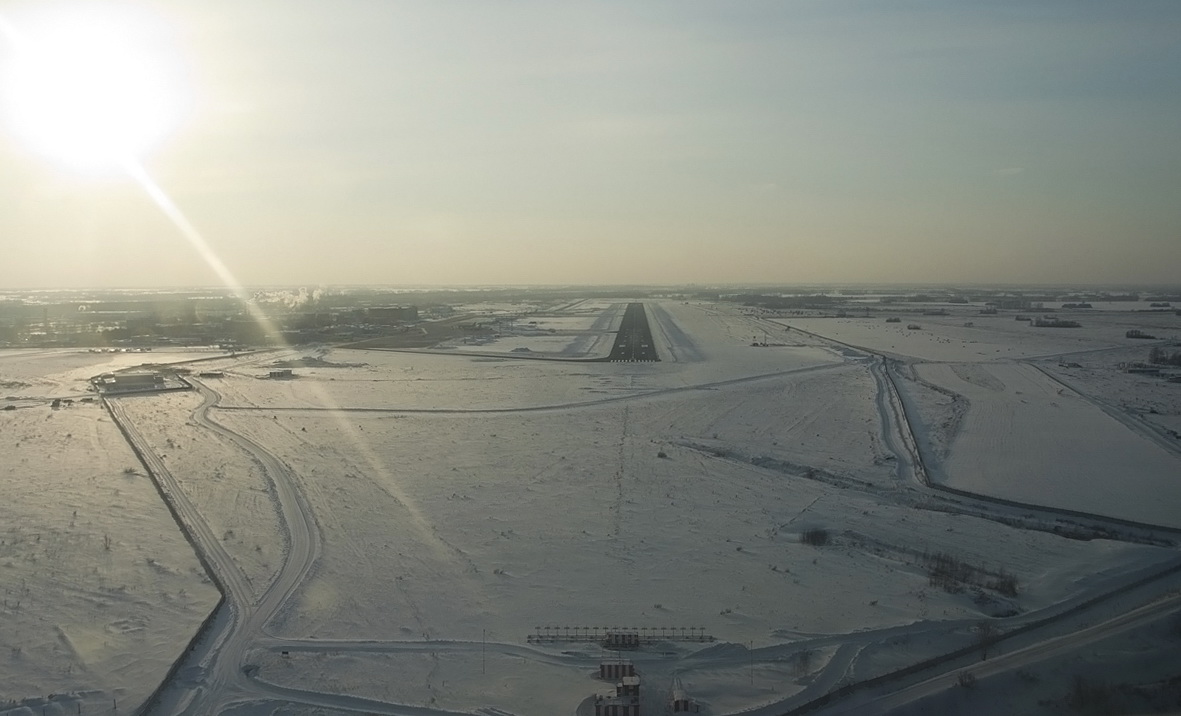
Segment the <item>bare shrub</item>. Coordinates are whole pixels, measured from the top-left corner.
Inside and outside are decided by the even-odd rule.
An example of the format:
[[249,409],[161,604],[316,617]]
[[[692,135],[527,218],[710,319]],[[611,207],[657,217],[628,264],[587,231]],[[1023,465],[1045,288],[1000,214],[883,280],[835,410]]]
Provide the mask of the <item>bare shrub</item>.
[[926,564],[930,584],[941,588],[950,593],[962,593],[965,585],[974,585],[993,590],[1002,595],[1012,598],[1018,595],[1020,585],[1016,576],[1003,569],[995,573],[980,567],[976,567],[953,555],[943,552],[925,553],[923,559]]
[[815,528],[804,531],[799,538],[802,543],[814,546],[824,546],[830,543],[830,536],[827,530],[822,528]]
[[1019,583],[1015,575],[1009,573],[1002,569],[998,576],[986,584],[985,586],[1007,597],[1013,598],[1017,596],[1019,591]]
[[1066,697],[1066,703],[1074,712],[1084,714],[1105,714],[1112,713],[1113,709],[1111,689],[1104,683],[1080,675],[1076,675],[1073,680],[1071,690]]
[[974,630],[976,634],[977,642],[981,648],[982,660],[987,660],[988,656],[988,649],[994,642],[999,635],[994,624],[987,621],[980,621],[975,625]]
[[794,667],[798,675],[806,675],[810,671],[813,660],[813,651],[810,649],[802,649],[794,654]]
[[963,591],[963,584],[971,582],[976,570],[969,564],[947,553],[937,552],[933,554],[925,555],[930,586],[939,587],[950,593],[958,593]]

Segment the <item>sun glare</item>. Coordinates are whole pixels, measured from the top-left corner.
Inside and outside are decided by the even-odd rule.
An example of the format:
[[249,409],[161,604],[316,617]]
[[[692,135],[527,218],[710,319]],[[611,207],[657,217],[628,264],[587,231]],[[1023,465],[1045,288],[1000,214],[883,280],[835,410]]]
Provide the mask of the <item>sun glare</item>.
[[157,20],[125,10],[104,5],[61,7],[5,22],[6,58],[3,80],[3,99],[9,127],[32,148],[75,169],[87,171],[117,170],[140,157],[173,130],[185,105],[184,84],[177,59],[161,38],[165,36]]

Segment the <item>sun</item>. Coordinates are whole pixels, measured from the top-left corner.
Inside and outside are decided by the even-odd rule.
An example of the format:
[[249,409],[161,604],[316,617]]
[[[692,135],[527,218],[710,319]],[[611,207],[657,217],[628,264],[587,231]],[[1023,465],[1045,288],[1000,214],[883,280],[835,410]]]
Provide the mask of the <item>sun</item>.
[[186,104],[186,91],[176,54],[168,45],[158,19],[110,5],[90,4],[38,8],[38,13],[13,21],[0,19],[7,48],[0,88],[6,123],[28,146],[75,169],[88,171],[114,169],[138,160],[174,129]]

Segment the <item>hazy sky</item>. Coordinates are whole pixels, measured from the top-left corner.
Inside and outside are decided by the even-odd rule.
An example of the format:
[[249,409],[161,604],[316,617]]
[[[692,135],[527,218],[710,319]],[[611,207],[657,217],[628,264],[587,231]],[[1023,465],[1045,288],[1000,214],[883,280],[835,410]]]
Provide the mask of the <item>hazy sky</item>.
[[[1181,1],[777,0],[771,2],[452,0],[205,1],[107,3],[90,12],[143,15],[156,28],[142,50],[181,65],[177,82],[188,98],[180,123],[142,162],[237,277],[247,284],[431,284],[777,282],[1181,282]],[[0,287],[211,285],[218,279],[135,182],[121,174],[83,175],[38,153],[4,127],[0,131]],[[51,3],[0,3],[0,16],[20,31]],[[11,64],[16,50],[0,34],[0,61]]]

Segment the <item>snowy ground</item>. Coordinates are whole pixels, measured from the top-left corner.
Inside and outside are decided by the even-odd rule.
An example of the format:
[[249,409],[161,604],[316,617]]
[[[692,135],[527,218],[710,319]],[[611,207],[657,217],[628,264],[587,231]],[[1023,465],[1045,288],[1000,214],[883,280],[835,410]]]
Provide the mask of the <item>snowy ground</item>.
[[91,353],[83,349],[0,349],[0,395],[5,403],[26,401],[38,403],[48,398],[69,398],[87,395],[89,378],[107,372],[139,367],[148,364],[185,362],[224,355],[221,351],[206,349],[170,352],[124,353]]
[[58,351],[7,351],[0,353],[0,380],[23,383],[17,410],[0,411],[0,485],[0,583],[3,589],[3,608],[0,612],[0,710],[23,703],[32,710],[12,713],[90,713],[116,705],[130,711],[153,691],[219,597],[128,445],[100,406],[88,402],[52,410],[45,397],[85,396],[85,383],[74,376],[102,373],[131,356],[98,356]]
[[203,429],[188,418],[200,403],[200,396],[191,391],[167,394],[120,398],[121,406],[140,431],[152,444],[202,513],[249,580],[256,594],[273,579],[283,559],[284,544],[274,538],[282,532],[276,518],[264,471],[249,456],[219,436]]
[[[1118,347],[1140,347],[1146,355],[1150,342],[1125,337],[1127,329],[1137,328],[1161,338],[1181,339],[1181,318],[1172,314],[1121,312],[1090,313],[1082,315],[1063,313],[1053,315],[1081,323],[1080,328],[1037,328],[1024,321],[1016,321],[1014,312],[984,316],[969,309],[939,317],[892,309],[869,317],[840,318],[807,316],[771,319],[765,322],[811,331],[839,341],[910,360],[979,362],[1003,359],[1018,359],[1102,350]],[[886,317],[900,317],[898,323],[886,323]],[[1038,317],[1038,312],[1024,312],[1025,317]]]
[[[1181,414],[1181,385],[1166,382],[1159,376],[1127,373],[1120,366],[1132,363],[1147,363],[1150,348],[1141,344],[1127,347],[1071,356],[1066,364],[1054,360],[1039,361],[1037,365],[1068,386],[1075,387],[1090,398],[1122,414],[1167,428],[1181,430],[1178,418]],[[1164,372],[1181,376],[1181,368],[1166,368]],[[1181,344],[1164,348],[1172,352],[1181,351]]]
[[[204,380],[219,401],[206,415],[229,432],[208,429],[201,396],[189,393],[119,399],[121,408],[188,496],[249,585],[243,615],[274,601],[278,608],[206,648],[177,683],[176,711],[254,714],[323,712],[573,714],[586,697],[612,687],[592,677],[601,659],[617,656],[587,642],[528,643],[538,626],[699,627],[719,640],[709,646],[667,640],[629,655],[643,674],[646,713],[658,712],[675,680],[710,713],[780,714],[853,680],[870,678],[975,642],[981,622],[1001,632],[1048,618],[1178,561],[1176,548],[1123,539],[1083,541],[1056,536],[1037,511],[943,496],[921,485],[906,449],[912,431],[935,479],[975,492],[1130,519],[1177,524],[1171,469],[1180,464],[1166,442],[1112,416],[1107,399],[1088,399],[1086,369],[1071,369],[1062,385],[1025,358],[1077,351],[1133,350],[1115,324],[1076,334],[1038,332],[1024,324],[966,329],[964,316],[924,318],[921,332],[873,319],[759,319],[733,306],[666,301],[648,303],[660,364],[581,363],[409,352],[320,349],[272,352],[203,364],[227,377]],[[320,536],[309,572],[272,600],[269,585],[284,579],[293,542],[282,464]],[[592,331],[615,304],[583,302],[549,318],[564,331]],[[877,358],[823,337],[888,353],[904,362],[893,373],[915,423],[907,427]],[[591,355],[595,342],[564,334],[554,353]],[[957,579],[939,581],[932,576],[937,552],[963,566]],[[5,374],[0,362],[0,379],[67,388],[71,382],[43,383],[30,366]],[[50,592],[37,618],[64,621],[67,600]],[[294,360],[296,379],[266,379],[276,362]],[[194,620],[174,620],[179,644],[205,614],[193,604]],[[117,513],[114,495],[99,491],[100,513]],[[1039,479],[1006,479],[1019,463]],[[134,602],[142,616],[156,613],[155,600]],[[823,531],[824,544],[803,544],[807,532]],[[1120,472],[1119,491],[1104,492],[1114,470]],[[26,675],[14,658],[0,672]],[[202,691],[202,673],[223,692]],[[1093,439],[1080,445],[1061,441],[1080,434]],[[53,691],[72,689],[63,675]],[[1040,678],[1064,680],[1069,669]]]
[[1037,504],[1101,514],[1153,524],[1181,527],[1181,460],[1176,453],[1135,432],[1103,412],[1100,408],[1030,364],[922,363],[915,369],[920,379],[965,398],[968,410],[946,460],[930,463],[937,480],[956,488]]

